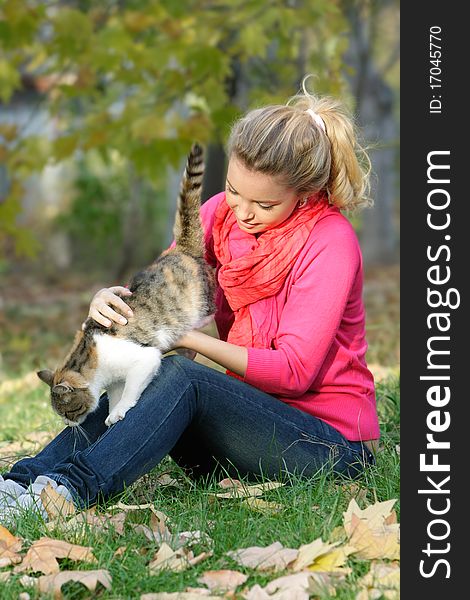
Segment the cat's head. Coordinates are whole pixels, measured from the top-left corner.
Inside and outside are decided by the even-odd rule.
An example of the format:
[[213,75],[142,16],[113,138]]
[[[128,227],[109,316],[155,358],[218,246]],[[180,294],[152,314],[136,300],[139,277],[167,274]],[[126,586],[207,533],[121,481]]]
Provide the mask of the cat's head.
[[64,421],[68,426],[76,426],[83,422],[88,414],[96,408],[96,400],[89,388],[89,385],[85,378],[79,373],[71,370],[53,372],[47,369],[37,372],[38,377],[51,387],[51,404],[53,409]]

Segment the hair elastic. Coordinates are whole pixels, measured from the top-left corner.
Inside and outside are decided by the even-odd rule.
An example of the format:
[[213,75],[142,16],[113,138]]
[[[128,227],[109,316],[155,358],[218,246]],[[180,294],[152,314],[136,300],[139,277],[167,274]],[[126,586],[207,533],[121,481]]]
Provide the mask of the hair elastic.
[[312,109],[308,109],[304,112],[307,112],[322,131],[326,134],[326,129],[325,124],[321,116]]

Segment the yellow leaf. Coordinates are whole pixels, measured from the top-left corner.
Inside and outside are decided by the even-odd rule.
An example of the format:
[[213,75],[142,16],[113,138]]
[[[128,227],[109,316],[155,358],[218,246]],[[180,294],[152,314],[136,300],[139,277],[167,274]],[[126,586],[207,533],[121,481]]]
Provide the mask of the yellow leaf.
[[344,521],[344,528],[349,536],[350,532],[350,526],[352,515],[354,514],[359,518],[368,522],[371,529],[381,526],[385,520],[392,514],[392,509],[397,499],[393,499],[383,502],[378,502],[365,508],[361,510],[354,498],[350,501],[347,511],[343,513]]
[[241,503],[247,506],[251,509],[264,514],[270,514],[277,513],[283,510],[284,506],[276,502],[268,501],[259,498],[247,497]]
[[367,522],[360,519],[353,513],[351,524],[351,534],[349,540],[350,544],[356,548],[355,556],[365,559],[382,559],[399,560],[400,556],[399,533],[399,524],[387,525],[371,529]]
[[313,564],[318,557],[329,552],[334,548],[339,545],[339,541],[332,544],[324,543],[321,538],[318,538],[311,542],[311,543],[300,546],[298,556],[292,566],[294,571],[301,571]]
[[324,554],[315,559],[315,560],[308,568],[309,570],[314,571],[330,572],[332,571],[336,572],[340,571],[350,573],[352,569],[343,567],[349,555],[356,549],[351,546],[342,546]]

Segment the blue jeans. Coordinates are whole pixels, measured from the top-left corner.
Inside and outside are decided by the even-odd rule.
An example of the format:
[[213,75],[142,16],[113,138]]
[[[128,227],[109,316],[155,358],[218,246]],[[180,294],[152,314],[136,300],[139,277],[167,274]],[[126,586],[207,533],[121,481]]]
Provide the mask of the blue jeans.
[[206,476],[220,469],[224,476],[282,478],[289,473],[308,477],[325,468],[353,477],[359,474],[366,464],[375,462],[372,453],[360,442],[350,442],[328,424],[230,376],[177,355],[163,358],[159,373],[143,393],[136,406],[129,411],[123,420],[108,428],[104,424],[108,411],[107,395],[102,395],[98,409],[89,415],[82,425],[87,437],[68,426],[35,457],[22,459],[4,476],[26,486],[39,475],[46,475],[66,486],[81,506],[92,504],[99,498],[106,499],[120,492],[154,467],[168,454],[195,478]]

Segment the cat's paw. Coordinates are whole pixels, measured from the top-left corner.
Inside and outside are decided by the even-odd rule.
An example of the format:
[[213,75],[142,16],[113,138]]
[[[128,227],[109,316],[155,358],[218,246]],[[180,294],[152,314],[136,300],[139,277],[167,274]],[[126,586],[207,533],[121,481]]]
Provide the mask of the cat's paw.
[[122,409],[120,410],[116,410],[112,411],[106,419],[105,421],[105,425],[109,427],[114,424],[121,420],[123,420],[127,411]]

